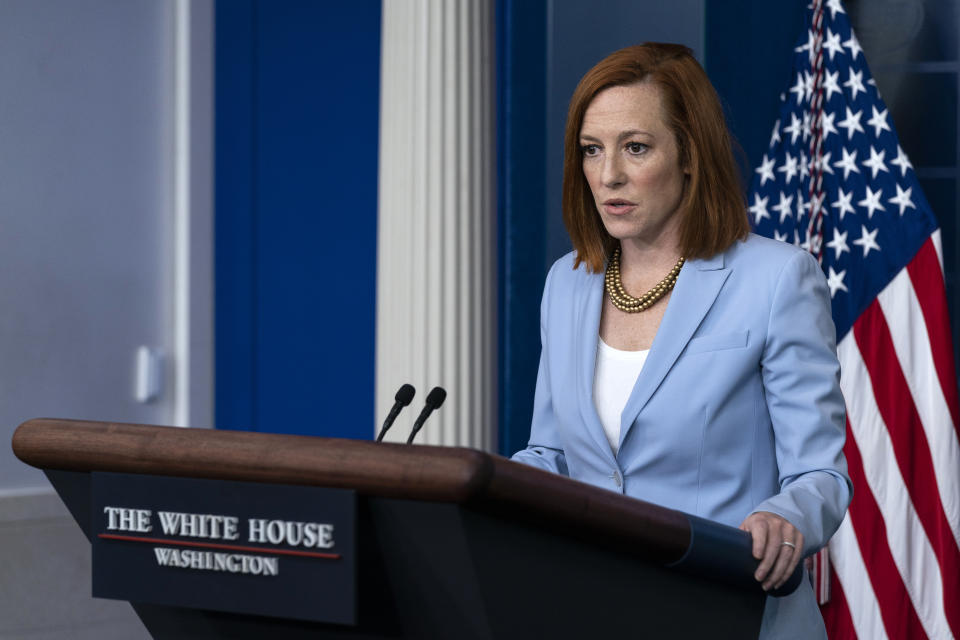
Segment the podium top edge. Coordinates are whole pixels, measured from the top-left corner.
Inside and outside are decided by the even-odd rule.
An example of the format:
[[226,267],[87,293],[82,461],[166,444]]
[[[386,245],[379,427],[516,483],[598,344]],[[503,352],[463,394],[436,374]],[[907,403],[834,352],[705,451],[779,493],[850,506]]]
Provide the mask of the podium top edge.
[[204,478],[351,489],[368,496],[466,504],[576,531],[630,548],[640,546],[651,559],[666,563],[676,561],[686,552],[690,539],[690,522],[685,514],[507,460],[503,457],[468,448],[396,444],[322,437],[61,419],[39,418],[21,423],[11,440],[14,452],[21,461],[39,468],[83,472],[101,471]]

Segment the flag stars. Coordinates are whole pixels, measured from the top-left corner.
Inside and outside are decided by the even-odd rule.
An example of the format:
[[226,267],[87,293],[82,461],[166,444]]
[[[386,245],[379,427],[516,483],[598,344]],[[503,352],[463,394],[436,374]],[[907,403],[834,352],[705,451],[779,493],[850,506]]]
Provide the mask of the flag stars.
[[767,210],[767,204],[769,200],[769,196],[761,198],[758,193],[754,193],[754,204],[749,207],[749,211],[755,216],[754,226],[758,226],[763,218],[770,218],[769,212]]
[[801,121],[797,118],[796,114],[791,112],[791,124],[783,128],[783,133],[791,135],[791,145],[795,145],[797,139],[801,133]]
[[805,71],[804,74],[804,100],[808,102],[811,98],[813,93],[814,86],[814,82],[815,78],[813,74]]
[[835,19],[836,13],[845,13],[845,11],[842,7],[841,0],[827,0],[827,7],[831,13],[831,20]]
[[871,179],[875,179],[879,171],[889,172],[884,162],[885,150],[877,152],[871,144],[870,151],[870,158],[864,161],[863,165],[871,169]]
[[798,53],[804,51],[808,51],[808,60],[812,63],[814,56],[815,32],[809,28],[807,33],[808,37],[807,42],[803,45],[797,47],[793,50]]
[[773,170],[775,163],[775,158],[770,158],[768,159],[766,154],[764,154],[762,159],[761,166],[754,170],[756,173],[760,174],[760,186],[762,187],[768,179],[775,182],[776,178]]
[[909,187],[905,190],[901,188],[900,184],[896,184],[896,196],[887,201],[899,206],[899,215],[902,216],[907,208],[912,208],[916,209],[916,207],[911,199],[912,187]]
[[905,176],[907,169],[913,168],[907,156],[903,151],[900,145],[898,143],[897,151],[897,155],[896,159],[890,160],[891,164],[899,166],[901,170],[901,177]]
[[826,101],[828,103],[834,93],[840,93],[842,96],[842,91],[838,83],[839,77],[839,71],[829,72],[831,71],[826,71],[824,77],[823,88],[826,93]]
[[834,124],[836,113],[834,112],[830,112],[822,114],[821,123],[821,129],[824,141],[827,140],[830,133],[837,134],[839,133]]
[[790,93],[795,93],[798,104],[802,102],[805,86],[804,80],[802,74],[798,72],[796,82],[789,90]]
[[846,107],[846,115],[845,119],[838,123],[838,126],[847,129],[848,136],[848,140],[852,139],[855,132],[865,133],[860,121],[862,114],[862,110],[855,113],[848,107]]
[[891,131],[891,129],[887,121],[888,111],[886,108],[881,112],[878,111],[875,105],[871,105],[872,112],[872,116],[867,122],[867,124],[875,128],[874,136],[878,139],[882,130]]
[[833,228],[833,237],[831,241],[826,244],[827,247],[835,251],[835,260],[839,260],[844,251],[850,252],[850,250],[846,240],[849,233],[845,231],[841,232],[838,228]]
[[[796,208],[797,214],[797,219],[800,220],[804,214],[808,207],[808,203],[803,200],[802,192],[798,190],[796,193],[797,199],[797,204]],[[780,223],[783,224],[783,212],[781,212],[781,219]]]
[[[820,254],[822,241],[822,237],[814,233],[810,238],[809,246],[805,249],[817,257]],[[817,261],[820,262],[820,259]]]
[[819,160],[815,160],[811,163],[818,169],[821,169],[824,173],[828,173],[834,176],[834,172],[831,166],[831,162],[830,161],[832,152],[825,152]]
[[869,186],[865,186],[865,198],[857,202],[858,205],[867,208],[868,219],[872,219],[872,215],[876,210],[885,211],[885,207],[880,202],[882,195],[882,188],[880,188],[874,193]]
[[789,152],[786,152],[785,157],[784,164],[777,169],[785,174],[785,181],[788,185],[798,173],[798,163],[797,158],[792,157]]
[[831,206],[839,209],[838,215],[841,223],[842,222],[845,214],[848,213],[855,213],[855,210],[851,203],[853,192],[845,193],[842,188],[838,188],[838,200],[832,203]]
[[851,30],[851,35],[849,39],[843,42],[843,44],[846,48],[850,49],[851,60],[855,61],[857,57],[862,51],[862,50],[854,33]]
[[880,246],[876,243],[876,238],[879,228],[869,232],[866,226],[861,224],[861,237],[853,242],[854,245],[861,246],[863,250],[863,257],[866,258],[871,250],[876,250],[880,253]]
[[862,79],[863,77],[863,71],[854,71],[852,66],[849,71],[849,78],[847,82],[843,83],[843,87],[849,87],[851,92],[851,101],[855,101],[858,92],[862,92],[867,93]]
[[827,282],[830,292],[831,297],[832,299],[839,290],[847,292],[849,291],[843,281],[847,270],[843,270],[838,273],[834,270],[832,266],[828,267],[829,272]]
[[[748,198],[748,219],[759,233],[812,252],[820,261],[841,326],[852,322],[863,296],[880,289],[899,260],[906,259],[899,246],[901,239],[911,245],[932,219],[915,173],[906,178],[914,166],[898,142],[891,109],[879,99],[879,91],[862,59],[864,52],[848,24],[842,0],[805,0],[822,6],[822,25],[819,34],[812,32],[795,44],[793,81],[784,87],[773,130],[768,130],[769,145],[753,175],[753,193]],[[805,57],[816,58],[821,67],[806,63]]]
[[842,55],[844,54],[842,46],[840,42],[840,33],[834,34],[828,26],[827,31],[827,36],[823,46],[829,53],[829,57],[830,61],[833,61],[834,55],[838,53]]
[[855,148],[851,154],[845,147],[841,149],[842,153],[842,159],[834,163],[835,167],[843,169],[844,173],[842,179],[847,180],[850,172],[861,173],[856,163],[856,157],[858,152]]
[[780,224],[782,224],[786,218],[792,215],[791,207],[792,207],[793,196],[786,196],[781,190],[780,195],[780,200],[778,204],[772,207],[772,209],[780,214]]
[[773,148],[776,143],[781,141],[780,130],[780,121],[778,118],[773,128],[769,145],[770,148]]

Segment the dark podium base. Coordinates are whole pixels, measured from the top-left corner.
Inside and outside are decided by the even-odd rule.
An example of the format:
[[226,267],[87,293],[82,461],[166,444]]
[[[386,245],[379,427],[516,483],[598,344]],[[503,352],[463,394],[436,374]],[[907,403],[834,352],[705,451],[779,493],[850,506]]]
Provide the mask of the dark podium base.
[[[359,625],[352,627],[135,603],[134,608],[154,638],[316,638],[339,639],[395,638],[436,639],[500,639],[624,637],[667,638],[756,638],[765,597],[761,592],[718,587],[716,582],[655,566],[630,553],[605,548],[602,540],[583,541],[574,530],[565,536],[454,504],[366,497],[358,505]],[[48,471],[48,476],[89,538],[90,474],[79,472]]]

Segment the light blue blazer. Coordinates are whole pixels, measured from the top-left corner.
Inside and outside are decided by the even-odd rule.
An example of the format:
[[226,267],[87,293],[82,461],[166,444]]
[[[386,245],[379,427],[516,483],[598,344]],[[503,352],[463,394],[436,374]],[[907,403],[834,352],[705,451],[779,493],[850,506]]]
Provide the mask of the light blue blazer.
[[[754,236],[707,260],[688,260],[681,270],[652,347],[623,412],[618,454],[611,451],[593,402],[593,385],[603,291],[603,274],[588,273],[584,264],[574,271],[572,252],[554,263],[547,278],[541,306],[541,353],[529,447],[515,454],[514,459],[617,492],[733,526],[755,511],[768,511],[784,517],[804,534],[804,557],[824,546],[841,522],[852,493],[842,449],[845,436],[845,408],[841,393],[829,294],[824,276],[812,255],[785,243]],[[826,637],[811,589],[803,585],[788,598],[768,598],[761,638]]]

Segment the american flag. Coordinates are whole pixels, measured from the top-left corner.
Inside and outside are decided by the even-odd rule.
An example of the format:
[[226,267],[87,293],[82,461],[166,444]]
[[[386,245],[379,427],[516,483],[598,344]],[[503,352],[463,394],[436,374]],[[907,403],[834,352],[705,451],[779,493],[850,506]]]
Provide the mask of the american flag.
[[850,509],[829,546],[829,561],[820,553],[816,584],[830,637],[871,639],[960,638],[960,454],[957,388],[944,284],[940,231],[911,164],[902,147],[840,0],[815,1],[808,9],[808,28],[797,44],[790,87],[783,95],[768,149],[754,175],[747,205],[756,232],[801,246],[820,258],[830,291],[847,412],[846,455],[855,492]]

